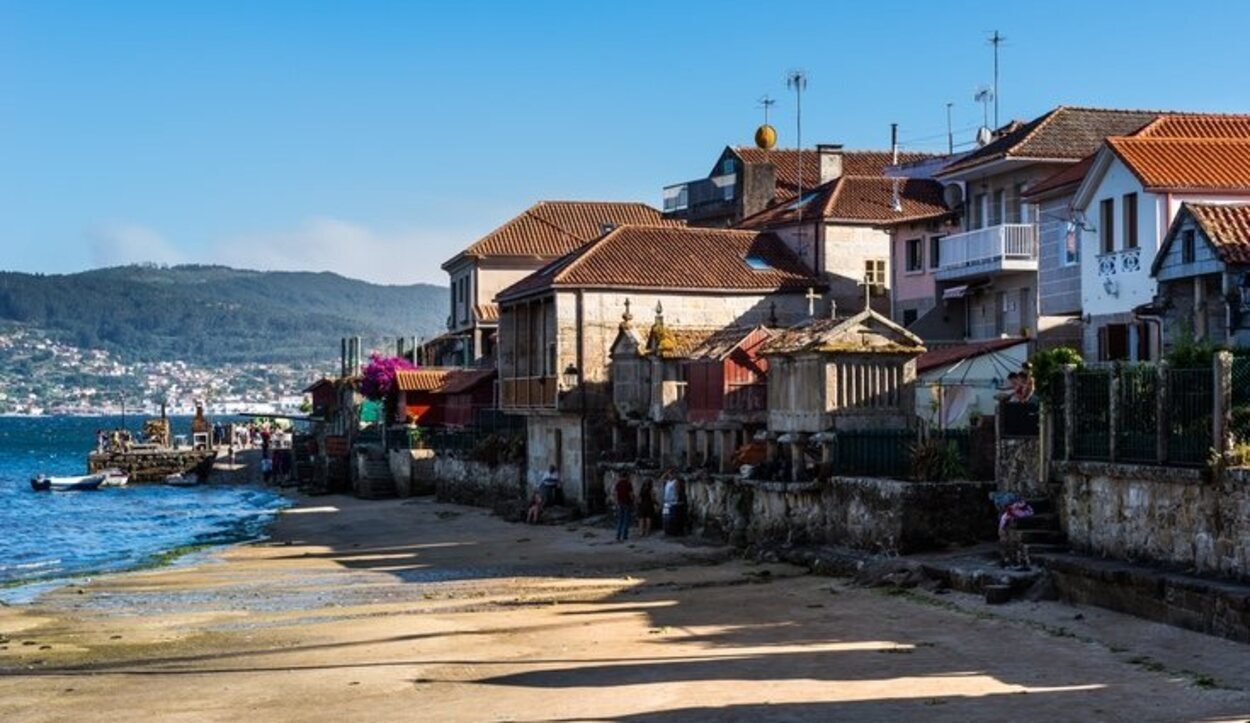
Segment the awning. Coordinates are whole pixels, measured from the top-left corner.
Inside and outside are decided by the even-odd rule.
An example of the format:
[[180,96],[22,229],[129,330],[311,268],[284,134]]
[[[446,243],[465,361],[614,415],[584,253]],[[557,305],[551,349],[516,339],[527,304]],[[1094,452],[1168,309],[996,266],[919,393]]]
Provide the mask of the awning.
[[956,299],[965,297],[968,293],[970,289],[969,285],[960,285],[944,289],[942,297],[944,299]]

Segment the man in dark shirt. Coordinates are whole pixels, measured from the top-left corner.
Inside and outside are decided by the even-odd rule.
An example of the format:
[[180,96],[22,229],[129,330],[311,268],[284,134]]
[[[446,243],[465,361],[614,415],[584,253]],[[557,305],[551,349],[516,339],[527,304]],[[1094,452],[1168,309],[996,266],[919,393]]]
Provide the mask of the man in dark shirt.
[[628,477],[623,475],[617,478],[614,491],[617,509],[617,530],[616,541],[622,541],[627,540],[629,531],[632,521],[635,503],[633,487]]

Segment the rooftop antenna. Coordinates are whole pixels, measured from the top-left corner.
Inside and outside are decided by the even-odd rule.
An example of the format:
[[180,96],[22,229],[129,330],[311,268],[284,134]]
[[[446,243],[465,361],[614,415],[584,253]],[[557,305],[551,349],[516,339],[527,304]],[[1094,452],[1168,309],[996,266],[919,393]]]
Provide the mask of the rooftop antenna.
[[992,35],[989,39],[989,43],[993,46],[993,56],[994,60],[993,79],[994,123],[995,128],[999,128],[999,48],[1006,41],[1006,37],[1001,35],[998,30],[994,30]]
[[[788,72],[786,80],[787,88],[794,91],[796,95],[796,131],[798,178],[798,188],[797,199],[801,201],[803,190],[802,158],[801,115],[801,96],[807,85],[807,75],[805,70],[796,69]],[[798,213],[800,220],[802,215],[802,204],[800,203]]]
[[989,128],[989,104],[995,100],[995,93],[991,87],[981,86],[976,91],[974,97],[974,101],[982,104],[983,108],[983,127]]
[[948,142],[948,155],[953,155],[953,141],[952,118],[952,102],[946,102],[946,114]]
[[[891,139],[892,165],[897,167],[898,161],[898,123],[891,123]],[[899,185],[900,179],[896,177],[893,181],[893,187],[891,209],[896,212],[901,212],[902,209],[899,190]]]
[[764,123],[756,129],[755,136],[756,146],[767,153],[775,146],[777,138],[776,130],[769,123],[769,113],[771,106],[777,102],[766,94],[758,102],[758,107],[762,107],[764,111]]

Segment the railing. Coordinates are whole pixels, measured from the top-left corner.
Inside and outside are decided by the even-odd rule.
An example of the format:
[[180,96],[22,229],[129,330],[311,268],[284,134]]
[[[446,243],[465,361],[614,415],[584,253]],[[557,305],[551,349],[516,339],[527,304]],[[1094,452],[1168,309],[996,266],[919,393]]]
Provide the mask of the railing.
[[[838,432],[833,447],[832,474],[850,476],[866,476],[908,479],[912,475],[913,451],[922,438],[916,430],[861,430]],[[971,432],[965,429],[955,430],[931,431],[928,438],[939,440],[940,444],[953,445],[955,454],[966,471],[971,467]]]
[[1037,227],[1033,224],[1002,224],[994,226],[945,237],[941,239],[939,271],[958,269],[1006,260],[1036,261],[1038,257],[1038,244]]
[[506,409],[515,408],[521,409],[532,408],[553,408],[557,406],[558,385],[556,376],[547,376],[543,377],[518,377],[501,379],[501,407]]

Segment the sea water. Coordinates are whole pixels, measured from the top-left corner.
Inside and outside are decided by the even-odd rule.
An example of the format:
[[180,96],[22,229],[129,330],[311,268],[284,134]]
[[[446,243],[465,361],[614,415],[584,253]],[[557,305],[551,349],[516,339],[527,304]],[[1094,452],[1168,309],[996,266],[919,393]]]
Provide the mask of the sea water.
[[[28,480],[35,475],[70,476],[86,474],[86,456],[95,445],[97,430],[121,427],[121,417],[0,417],[0,601],[21,602],[56,582],[151,565],[189,547],[223,544],[261,538],[277,511],[290,503],[273,489],[250,485],[209,483],[193,487],[172,487],[159,484],[133,483],[126,487],[74,492],[33,492]],[[173,418],[174,433],[189,433],[190,418]],[[126,426],[137,432],[142,420],[128,414]]]

